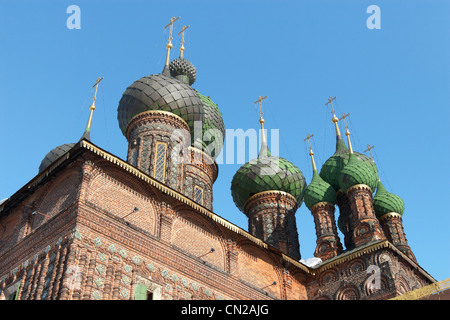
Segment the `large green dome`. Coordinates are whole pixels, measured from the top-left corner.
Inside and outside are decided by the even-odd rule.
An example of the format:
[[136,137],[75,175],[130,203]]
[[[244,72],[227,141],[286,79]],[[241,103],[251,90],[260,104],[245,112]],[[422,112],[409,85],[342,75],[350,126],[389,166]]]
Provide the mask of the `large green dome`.
[[373,198],[373,204],[376,216],[379,218],[385,214],[393,212],[403,215],[405,207],[403,200],[397,195],[392,193],[388,192],[379,180],[377,188],[377,192]]
[[313,177],[311,182],[305,190],[303,198],[306,206],[309,209],[319,202],[327,202],[332,204],[336,204],[336,192],[334,188],[328,183],[321,178],[317,170],[313,170]]
[[345,192],[351,187],[358,184],[363,184],[369,186],[373,193],[376,188],[378,183],[378,171],[372,160],[369,162],[363,157],[354,153],[350,153],[348,162],[341,171],[339,175],[339,183],[340,189]]
[[292,195],[297,201],[297,206],[301,205],[303,194],[306,187],[305,179],[300,169],[286,159],[268,155],[254,159],[243,165],[235,174],[232,180],[231,189],[233,199],[237,207],[243,212],[245,203],[252,195],[265,191],[276,190],[283,191]]
[[225,127],[222,116],[217,104],[214,103],[209,96],[205,96],[197,92],[203,104],[204,114],[204,119],[202,129],[202,149],[208,154],[215,159],[220,153],[222,149],[224,143],[225,135]]

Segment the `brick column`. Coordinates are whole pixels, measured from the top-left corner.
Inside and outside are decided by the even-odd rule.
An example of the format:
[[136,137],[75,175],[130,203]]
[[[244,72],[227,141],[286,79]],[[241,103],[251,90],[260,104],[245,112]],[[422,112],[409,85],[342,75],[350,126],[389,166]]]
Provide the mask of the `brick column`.
[[259,238],[270,245],[271,245],[295,259],[299,260],[300,256],[298,236],[295,215],[297,203],[296,199],[291,195],[285,192],[279,191],[265,191],[252,196],[247,201],[244,207],[244,211],[249,219],[249,232],[253,235]]
[[376,218],[372,202],[372,193],[370,187],[361,184],[350,187],[347,191],[347,195],[351,208],[351,220],[353,241],[356,247],[358,247],[373,241],[386,239],[386,238],[377,218]]
[[311,212],[314,218],[317,239],[316,242],[316,248],[313,256],[320,258],[324,261],[333,257],[341,253],[343,249],[337,233],[337,229],[335,219],[335,209],[334,205],[328,202],[320,202],[311,207]]
[[401,251],[411,259],[417,263],[415,256],[412,251],[407,241],[403,226],[402,220],[402,216],[400,214],[393,212],[385,214],[379,218],[381,225],[382,229],[383,229],[387,239],[393,244]]

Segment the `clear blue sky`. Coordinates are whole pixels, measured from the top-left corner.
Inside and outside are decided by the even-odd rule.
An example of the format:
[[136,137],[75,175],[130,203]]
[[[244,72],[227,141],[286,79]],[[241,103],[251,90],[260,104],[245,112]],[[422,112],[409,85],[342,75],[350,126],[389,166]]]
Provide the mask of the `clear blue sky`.
[[[162,71],[168,32],[163,29],[171,17],[182,17],[175,23],[172,58],[177,58],[180,38],[176,36],[182,25],[191,25],[186,34],[185,55],[197,68],[197,81],[193,86],[201,93],[209,96],[219,105],[227,129],[258,129],[258,111],[253,103],[259,95],[267,95],[264,106],[266,129],[280,129],[280,155],[297,165],[303,172],[308,183],[313,175],[304,137],[314,133],[313,146],[318,167],[334,152],[335,140],[330,110],[325,106],[328,96],[336,96],[337,114],[350,113],[349,124],[355,151],[364,152],[368,144],[372,145],[381,178],[388,190],[401,196],[405,203],[404,226],[409,243],[421,266],[439,281],[450,277],[449,200],[449,136],[448,132],[450,91],[450,1],[294,1],[233,0],[175,1],[11,1],[0,0],[0,150],[0,199],[9,197],[36,175],[41,161],[48,151],[61,144],[78,141],[86,124],[93,92],[90,88],[99,76],[104,77],[99,89],[91,136],[94,143],[121,158],[126,158],[127,142],[117,124],[117,108],[121,95],[130,84],[141,77]],[[234,205],[230,191],[231,179],[241,164],[220,164],[219,177],[214,186],[214,212],[247,231],[247,219]],[[304,205],[296,212],[302,259],[312,257],[315,247],[314,219]],[[68,30],[66,9],[74,3],[81,9],[81,29]],[[381,29],[367,29],[366,22],[370,15],[365,10],[374,3],[381,9]]]

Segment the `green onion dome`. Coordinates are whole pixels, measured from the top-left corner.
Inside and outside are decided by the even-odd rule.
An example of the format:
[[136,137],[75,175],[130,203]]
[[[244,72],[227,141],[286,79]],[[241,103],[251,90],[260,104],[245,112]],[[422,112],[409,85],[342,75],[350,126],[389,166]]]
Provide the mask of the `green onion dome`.
[[75,144],[76,143],[67,143],[69,144],[64,144],[53,149],[49,152],[46,155],[42,161],[39,167],[39,173],[40,173],[44,170],[52,163],[63,155],[71,149]]
[[317,170],[313,170],[313,177],[310,184],[307,187],[304,193],[304,197],[303,198],[306,206],[309,210],[316,204],[320,202],[326,202],[330,203],[334,205],[336,202],[336,192],[334,188],[328,183],[321,178]]
[[169,75],[155,74],[154,75],[146,76],[137,80],[128,87],[123,94],[119,103],[118,110],[118,118],[119,126],[125,136],[127,127],[133,117],[143,112],[151,110],[156,110],[167,111],[179,116],[186,122],[191,131],[191,138],[194,134],[194,121],[204,121],[204,105],[196,91],[188,84],[174,78]]
[[385,214],[393,212],[403,215],[405,207],[403,200],[397,195],[392,193],[388,192],[380,181],[378,181],[377,191],[373,199],[373,204],[375,212],[377,218],[379,218]]
[[198,95],[203,104],[204,115],[204,119],[202,127],[202,150],[204,151],[214,159],[219,155],[222,149],[224,143],[225,135],[225,127],[222,116],[217,104],[214,103],[209,96],[205,96],[197,92]]
[[[338,135],[336,145],[336,151],[323,165],[320,171],[320,175],[323,180],[327,182],[337,191],[340,189],[339,181],[339,177],[342,170],[347,164],[349,159],[349,150],[340,136]],[[374,169],[372,170],[377,170],[375,163],[371,159],[365,155],[357,152],[353,152],[358,158],[366,163]]]
[[292,195],[297,201],[297,208],[301,205],[304,191],[306,187],[305,179],[300,169],[286,159],[280,157],[272,156],[267,151],[267,155],[261,156],[246,163],[236,172],[232,180],[231,189],[233,199],[237,207],[243,212],[246,201],[253,195],[261,192],[274,190],[283,191]]
[[[369,186],[373,193],[376,188],[378,183],[378,170],[371,159],[369,163],[364,157],[354,153],[350,153],[348,162],[341,171],[339,175],[339,183],[340,189],[345,192],[351,187],[358,184],[363,184]],[[370,163],[372,161],[373,165]]]

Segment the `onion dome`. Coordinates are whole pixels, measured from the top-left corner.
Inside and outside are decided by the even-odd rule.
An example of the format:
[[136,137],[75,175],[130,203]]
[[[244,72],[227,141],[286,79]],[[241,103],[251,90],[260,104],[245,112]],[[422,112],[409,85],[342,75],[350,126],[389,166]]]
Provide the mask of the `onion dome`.
[[303,193],[306,187],[305,179],[300,169],[284,158],[271,156],[259,157],[250,161],[242,166],[235,174],[232,180],[231,189],[233,199],[237,207],[243,212],[245,203],[252,195],[265,191],[272,191],[274,190],[283,191],[292,195],[297,201],[297,206],[301,205]]
[[339,178],[339,185],[341,189],[345,192],[351,187],[358,184],[363,184],[369,186],[373,193],[376,188],[378,183],[378,171],[376,166],[371,165],[366,161],[353,153],[350,153],[348,162],[345,166],[340,173]]
[[220,153],[222,149],[224,143],[225,135],[225,127],[222,116],[217,104],[214,103],[209,96],[205,96],[197,92],[203,104],[204,116],[204,120],[202,128],[202,150],[208,154],[215,159]]
[[70,150],[75,144],[76,143],[67,143],[69,144],[64,144],[53,149],[49,152],[47,154],[41,162],[40,166],[39,167],[39,173],[40,173],[45,170],[48,166],[59,158]]
[[334,205],[336,202],[336,192],[334,188],[328,183],[321,178],[317,170],[313,170],[313,177],[310,184],[307,187],[304,193],[303,199],[308,209],[310,209],[316,204],[320,202],[326,202],[330,203]]
[[[348,138],[349,147],[348,149],[343,140],[337,123],[339,120],[334,113],[333,115],[332,122],[334,123],[336,132],[336,151],[323,165],[320,172],[320,175],[323,180],[327,182],[337,191],[341,190],[340,181],[339,182],[342,170],[348,165],[350,154],[353,154],[357,160],[365,164],[370,172],[376,172],[377,182],[378,178],[378,171],[374,162],[370,158],[363,154],[357,152],[353,152],[350,141],[348,127],[347,128],[346,134]],[[376,182],[371,181],[371,189],[374,191],[373,185],[376,189]]]
[[196,69],[193,64],[189,61],[181,57],[171,61],[169,65],[170,75],[175,78],[181,81],[190,85],[191,85],[195,82],[197,74]]
[[403,215],[405,207],[403,200],[397,195],[392,193],[388,192],[380,181],[378,181],[377,191],[373,199],[373,204],[375,212],[377,218],[379,218],[385,214],[394,212]]
[[[330,158],[326,160],[321,169],[320,175],[323,180],[327,182],[337,191],[340,189],[339,181],[339,177],[342,170],[347,164],[349,159],[349,150],[345,144],[342,138],[339,128],[337,124],[338,118],[334,115],[332,120],[335,125],[336,133],[336,151]],[[375,163],[371,159],[365,155],[357,152],[353,152],[356,157],[370,166],[373,167],[373,170],[377,170]]]
[[188,125],[191,131],[191,137],[194,133],[194,121],[203,121],[204,117],[204,109],[203,104],[195,90],[187,84],[170,76],[166,76],[162,74],[154,74],[137,80],[127,88],[123,94],[118,107],[118,119],[120,128],[125,136],[128,124],[133,117],[145,111],[154,110],[168,111],[181,117]]
[[246,201],[255,194],[266,191],[282,191],[290,194],[297,200],[297,207],[300,206],[303,200],[303,194],[306,187],[306,181],[300,169],[286,159],[276,156],[272,156],[268,148],[264,132],[264,120],[261,113],[260,123],[262,128],[262,142],[259,154],[257,158],[250,161],[240,167],[233,177],[231,184],[231,191],[234,202],[239,209],[243,212]]
[[310,209],[316,204],[322,202],[326,202],[330,203],[334,205],[336,202],[336,192],[334,188],[328,183],[322,179],[317,171],[316,165],[314,159],[314,154],[311,147],[310,138],[313,137],[308,134],[307,138],[309,145],[310,151],[309,155],[311,156],[312,165],[313,169],[313,177],[310,183],[306,189],[303,197],[306,206]]

